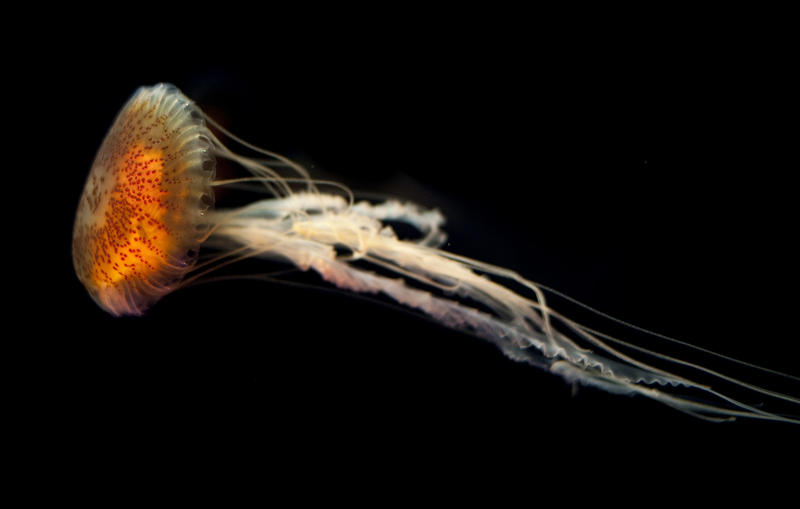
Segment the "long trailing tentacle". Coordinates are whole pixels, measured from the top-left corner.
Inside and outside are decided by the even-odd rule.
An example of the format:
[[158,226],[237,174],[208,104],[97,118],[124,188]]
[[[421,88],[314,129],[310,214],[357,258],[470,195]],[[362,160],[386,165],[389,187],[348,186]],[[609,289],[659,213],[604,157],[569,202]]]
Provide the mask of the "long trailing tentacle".
[[[251,255],[288,260],[302,270],[314,270],[336,287],[355,292],[385,294],[401,304],[424,312],[449,327],[467,331],[495,343],[509,357],[546,369],[571,381],[617,393],[642,395],[696,416],[717,420],[743,417],[800,423],[799,420],[771,413],[728,396],[707,385],[644,362],[611,346],[609,340],[634,350],[739,386],[755,393],[800,405],[800,399],[756,386],[703,367],[630,344],[576,323],[550,308],[540,287],[511,271],[438,250],[444,237],[439,229],[444,219],[437,211],[426,211],[412,204],[392,202],[375,205],[362,201],[351,206],[341,197],[314,192],[293,194],[284,198],[259,201],[232,214],[221,211],[214,213],[217,223],[209,243],[228,250],[245,247]],[[416,227],[422,234],[416,241],[400,240],[384,221],[402,221]],[[699,402],[669,391],[669,387],[681,387],[706,395],[712,402]],[[512,280],[530,292],[530,297],[523,296],[489,277]],[[361,260],[398,277],[389,277],[352,264],[352,260]],[[342,254],[336,250],[349,250],[350,254]],[[412,281],[426,289],[411,286]]]
[[[422,311],[448,327],[466,331],[493,342],[510,358],[538,366],[571,381],[600,388],[613,393],[642,395],[698,417],[716,421],[742,417],[799,423],[799,419],[780,416],[734,399],[707,385],[649,364],[614,347],[610,343],[745,389],[753,393],[800,405],[800,399],[751,384],[691,362],[662,354],[581,325],[549,307],[544,292],[559,296],[598,315],[636,331],[711,354],[739,364],[793,380],[800,379],[703,349],[618,320],[549,288],[526,279],[513,271],[440,250],[446,237],[441,228],[445,218],[438,212],[392,199],[376,204],[354,201],[352,192],[340,183],[312,180],[306,168],[290,159],[239,139],[206,115],[206,120],[226,137],[268,158],[259,160],[236,154],[211,135],[217,155],[242,164],[253,176],[216,182],[217,186],[239,186],[258,182],[274,197],[236,210],[211,213],[207,244],[223,251],[188,280],[194,281],[218,267],[251,256],[288,260],[301,270],[313,270],[341,289],[364,293],[381,293],[406,306]],[[417,240],[399,240],[386,222],[405,222],[421,232]],[[707,395],[713,402],[702,402],[670,392],[670,387],[680,387]],[[357,259],[398,277],[371,272],[351,263]],[[520,286],[531,295],[525,296],[496,281],[505,280]],[[320,192],[318,186],[332,186],[344,192],[345,197]],[[295,176],[280,175],[278,168],[291,170]],[[295,192],[291,184],[303,184],[305,191]]]

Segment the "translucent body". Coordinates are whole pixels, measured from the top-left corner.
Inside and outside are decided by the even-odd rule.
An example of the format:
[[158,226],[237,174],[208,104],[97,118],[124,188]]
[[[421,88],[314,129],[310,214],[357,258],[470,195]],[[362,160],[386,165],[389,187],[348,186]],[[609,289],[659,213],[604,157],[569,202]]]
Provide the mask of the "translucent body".
[[[139,91],[121,113],[95,162],[78,212],[73,249],[77,273],[99,305],[113,314],[138,314],[184,281],[193,281],[219,266],[248,256],[286,261],[303,271],[312,270],[342,290],[385,295],[404,305],[425,313],[445,325],[489,340],[514,360],[527,362],[571,381],[619,394],[642,395],[706,419],[727,419],[739,416],[780,421],[799,422],[735,400],[710,385],[647,363],[629,352],[639,353],[757,395],[799,405],[799,399],[729,377],[705,367],[638,347],[582,326],[547,306],[543,288],[512,271],[443,251],[442,214],[405,202],[354,203],[346,188],[335,183],[348,196],[320,192],[303,167],[281,156],[247,145],[270,158],[266,161],[245,158],[227,149],[203,123],[201,113],[173,87],[161,85]],[[148,143],[150,138],[127,133],[137,125],[127,111],[143,99],[146,113],[154,104],[165,105],[185,122],[165,123],[174,127],[164,130],[183,143],[161,145]],[[202,198],[212,186],[257,183],[271,196],[237,209],[206,210]],[[234,160],[251,172],[253,177],[214,182],[208,168],[209,154]],[[130,209],[141,213],[136,197],[120,204],[116,200],[136,185],[144,185],[144,196],[161,197],[146,214],[133,214]],[[387,222],[405,222],[421,232],[417,240],[400,240]],[[193,266],[194,258],[186,253],[201,246],[219,254],[201,265]],[[129,241],[141,255],[120,268],[119,257]],[[104,189],[102,176],[114,175],[113,185]],[[281,176],[277,168],[292,171],[296,176]],[[141,247],[142,237],[156,247]],[[154,175],[162,180],[154,184],[146,181]],[[152,153],[159,146],[169,154]]]
[[123,108],[106,136],[92,166],[76,214],[73,239],[73,260],[77,275],[97,303],[113,315],[139,314],[162,296],[173,290],[192,266],[203,232],[203,215],[211,203],[214,169],[210,143],[204,135],[205,129],[203,118],[195,106],[174,87],[161,85],[148,89],[140,89]]

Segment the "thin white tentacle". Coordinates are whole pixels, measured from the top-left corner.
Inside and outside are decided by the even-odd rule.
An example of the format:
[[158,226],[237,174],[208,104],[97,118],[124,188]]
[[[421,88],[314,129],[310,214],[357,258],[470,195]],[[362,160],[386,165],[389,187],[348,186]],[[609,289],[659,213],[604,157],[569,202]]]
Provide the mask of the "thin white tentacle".
[[[218,221],[208,243],[222,249],[247,248],[256,256],[286,260],[302,270],[315,270],[324,279],[342,289],[356,292],[386,295],[403,305],[422,311],[448,327],[469,332],[492,342],[512,359],[527,362],[557,374],[569,381],[596,387],[613,393],[642,395],[694,415],[713,420],[746,417],[796,423],[800,421],[764,411],[716,391],[708,386],[650,365],[612,347],[591,330],[576,323],[549,308],[540,287],[511,271],[438,250],[443,218],[437,211],[426,211],[412,204],[391,201],[376,205],[360,202],[351,206],[341,197],[317,193],[296,193],[282,198],[258,201],[234,213],[219,211],[212,213],[212,222]],[[690,363],[673,359],[676,363],[695,368],[722,380],[731,381],[760,394],[778,398],[797,404],[800,400],[755,386]],[[415,241],[400,240],[383,221],[403,221],[420,230],[420,238]],[[718,402],[699,402],[665,392],[671,386],[680,386],[697,391]],[[400,277],[388,277],[350,264],[353,259],[365,260]],[[531,291],[531,297],[526,297],[486,276],[510,279]],[[443,294],[439,295],[409,285],[410,280]],[[484,306],[487,312],[470,306],[471,301]],[[353,255],[343,256],[336,249],[348,249]],[[566,328],[555,329],[554,318]]]

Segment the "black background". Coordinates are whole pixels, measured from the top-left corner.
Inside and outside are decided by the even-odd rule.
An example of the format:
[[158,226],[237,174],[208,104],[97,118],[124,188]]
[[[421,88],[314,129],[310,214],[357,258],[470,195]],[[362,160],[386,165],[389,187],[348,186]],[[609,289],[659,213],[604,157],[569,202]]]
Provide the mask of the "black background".
[[99,462],[129,455],[155,464],[163,455],[271,465],[302,475],[309,464],[332,468],[345,458],[381,470],[402,460],[435,470],[440,461],[492,469],[513,459],[528,460],[533,473],[550,466],[594,471],[604,461],[628,468],[675,460],[685,465],[720,457],[736,463],[747,450],[771,459],[795,441],[796,429],[788,425],[742,421],[721,425],[707,423],[649,401],[582,389],[574,397],[562,379],[507,360],[490,345],[402,311],[339,293],[292,288],[258,281],[214,283],[181,290],[161,300],[145,317],[114,319],[95,306],[72,272],[70,246],[73,213],[95,152],[119,108],[138,86],[170,81],[238,136],[304,162],[317,177],[333,177],[355,189],[401,195],[445,213],[451,251],[509,268],[627,321],[797,376],[794,302],[780,292],[796,284],[794,141],[784,127],[791,87],[780,63],[736,48],[673,54],[669,47],[635,50],[637,38],[610,48],[534,37],[521,28],[490,35],[469,30],[455,38],[429,29],[423,42],[410,27],[383,37],[379,27],[364,34],[283,32],[236,43],[210,31],[200,43],[173,53],[115,46],[112,59],[104,42],[51,53],[37,63],[38,103],[48,115],[36,116],[30,129],[46,127],[57,133],[52,143],[33,152],[29,167],[14,192],[43,194],[45,201],[24,216],[47,240],[27,259],[42,270],[31,271],[16,310],[27,315],[21,370],[13,385],[30,407],[31,429],[65,463],[88,454]]

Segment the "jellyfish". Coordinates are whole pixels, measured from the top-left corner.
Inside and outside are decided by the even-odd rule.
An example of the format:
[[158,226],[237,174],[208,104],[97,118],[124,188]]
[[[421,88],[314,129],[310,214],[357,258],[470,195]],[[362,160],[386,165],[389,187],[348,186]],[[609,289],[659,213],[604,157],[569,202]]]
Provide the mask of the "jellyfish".
[[[382,296],[425,315],[446,326],[492,342],[508,357],[556,374],[574,385],[589,386],[615,394],[646,397],[705,420],[726,421],[742,417],[799,424],[798,417],[766,410],[760,403],[749,403],[716,388],[723,383],[760,399],[775,400],[792,407],[800,404],[800,398],[730,376],[702,364],[649,349],[576,322],[549,305],[546,294],[555,294],[620,325],[796,382],[799,378],[717,354],[618,320],[509,270],[444,250],[443,214],[402,200],[358,201],[344,184],[314,179],[306,168],[291,159],[250,144],[224,129],[174,86],[164,83],[138,89],[120,111],[96,155],[80,199],[74,223],[72,251],[75,273],[97,305],[114,316],[142,315],[165,295],[200,280],[224,266],[249,258],[281,261],[301,271],[315,271],[321,279],[343,291]],[[214,188],[257,185],[263,197],[235,208],[215,208]],[[229,159],[248,171],[244,178],[216,179],[216,160]],[[259,154],[258,158],[243,156],[222,143],[223,136]],[[419,234],[411,239],[398,237],[392,224],[406,223]]]

